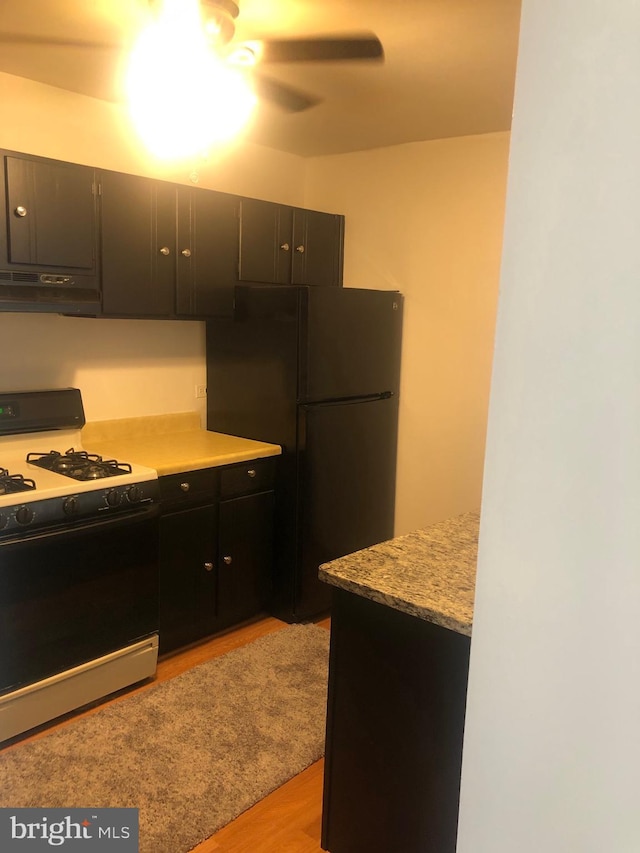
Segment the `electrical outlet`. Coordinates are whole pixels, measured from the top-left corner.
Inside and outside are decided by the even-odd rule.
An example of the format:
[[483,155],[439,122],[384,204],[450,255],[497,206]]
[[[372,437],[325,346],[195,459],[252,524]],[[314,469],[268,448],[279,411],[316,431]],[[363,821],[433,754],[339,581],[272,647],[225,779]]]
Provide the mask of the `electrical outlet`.
[[195,396],[197,399],[206,397],[206,385],[202,384],[197,384],[195,387]]

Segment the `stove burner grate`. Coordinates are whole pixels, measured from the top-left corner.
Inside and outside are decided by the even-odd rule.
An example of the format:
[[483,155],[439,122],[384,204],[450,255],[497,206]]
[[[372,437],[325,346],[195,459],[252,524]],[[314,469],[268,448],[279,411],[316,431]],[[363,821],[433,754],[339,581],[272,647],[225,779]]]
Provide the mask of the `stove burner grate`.
[[50,451],[46,453],[28,453],[26,458],[27,462],[73,479],[85,481],[94,480],[131,473],[131,465],[113,460],[104,460],[101,456],[83,451],[76,451],[72,448],[63,453],[56,451]]
[[25,478],[19,474],[10,474],[8,469],[0,468],[0,495],[16,493],[32,490],[36,488],[35,480],[29,478]]

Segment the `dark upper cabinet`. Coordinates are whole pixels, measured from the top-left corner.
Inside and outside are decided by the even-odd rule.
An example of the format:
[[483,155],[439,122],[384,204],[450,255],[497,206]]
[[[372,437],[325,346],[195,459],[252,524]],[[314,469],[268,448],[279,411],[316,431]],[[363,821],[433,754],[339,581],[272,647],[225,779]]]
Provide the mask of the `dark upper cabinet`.
[[100,176],[101,208],[101,252],[103,312],[107,314],[139,315],[161,317],[171,316],[174,310],[176,233],[176,189],[174,185],[145,178],[113,172],[102,172]]
[[99,310],[99,287],[97,261],[96,187],[94,169],[85,166],[3,151],[0,178],[0,307],[12,310],[57,310],[72,313],[83,311],[94,313]]
[[290,207],[261,200],[242,198],[240,202],[240,236],[238,277],[239,281],[276,284],[294,284],[320,286],[342,286],[344,216]]
[[6,155],[4,159],[6,188],[6,259],[9,265],[22,267],[29,265],[40,268],[58,268],[94,272],[96,267],[95,248],[96,240],[94,186],[94,170],[88,167],[43,159]]
[[103,172],[100,177],[101,207],[103,310],[105,314],[150,317],[191,317],[224,316],[231,313],[236,276],[237,240],[237,201],[234,196],[113,172]]
[[233,308],[233,289],[237,280],[238,234],[238,197],[224,193],[204,189],[179,187],[178,192],[177,300],[176,305],[178,315],[201,317],[214,316],[230,316]]
[[232,317],[235,286],[240,282],[341,287],[345,217],[225,193],[7,151],[0,151],[0,309],[146,318],[187,318]]

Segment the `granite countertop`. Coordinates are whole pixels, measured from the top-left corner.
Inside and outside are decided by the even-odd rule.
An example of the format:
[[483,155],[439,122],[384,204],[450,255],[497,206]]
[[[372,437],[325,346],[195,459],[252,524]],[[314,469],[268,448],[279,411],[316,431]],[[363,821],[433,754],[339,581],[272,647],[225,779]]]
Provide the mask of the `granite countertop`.
[[93,422],[86,425],[82,430],[82,445],[87,451],[156,469],[159,476],[230,464],[281,454],[281,447],[277,445],[204,430],[200,426],[200,418],[197,412],[182,413]]
[[320,566],[319,578],[329,584],[471,637],[479,523],[479,512],[469,512],[340,558]]

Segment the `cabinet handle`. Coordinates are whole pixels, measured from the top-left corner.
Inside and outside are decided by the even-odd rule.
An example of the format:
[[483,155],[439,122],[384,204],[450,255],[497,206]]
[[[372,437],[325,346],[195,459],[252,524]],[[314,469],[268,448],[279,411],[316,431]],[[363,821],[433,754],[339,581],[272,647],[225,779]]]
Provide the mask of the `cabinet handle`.
[[169,247],[164,246],[159,249],[161,255],[167,256],[171,253]]
[[227,565],[231,565],[232,561],[232,557],[228,555],[223,557],[223,562]]
[[180,488],[183,492],[187,492],[190,490],[190,486],[189,482],[184,482],[180,483]]
[[304,245],[301,244],[296,247],[296,252],[302,254],[305,252],[305,248]]
[[288,251],[290,250],[290,246],[289,243],[286,242],[280,245],[280,249],[284,251]]
[[184,248],[186,249],[181,250],[181,255],[187,258],[191,257],[191,250],[188,248]]
[[211,572],[212,571],[214,567],[212,562],[205,562],[204,565],[204,567],[207,572]]
[[27,209],[23,206],[19,205],[21,206],[16,207],[14,211],[15,215],[19,217],[25,217],[27,214]]
[[248,469],[247,473],[250,478],[255,478],[256,476],[256,470],[254,469]]

